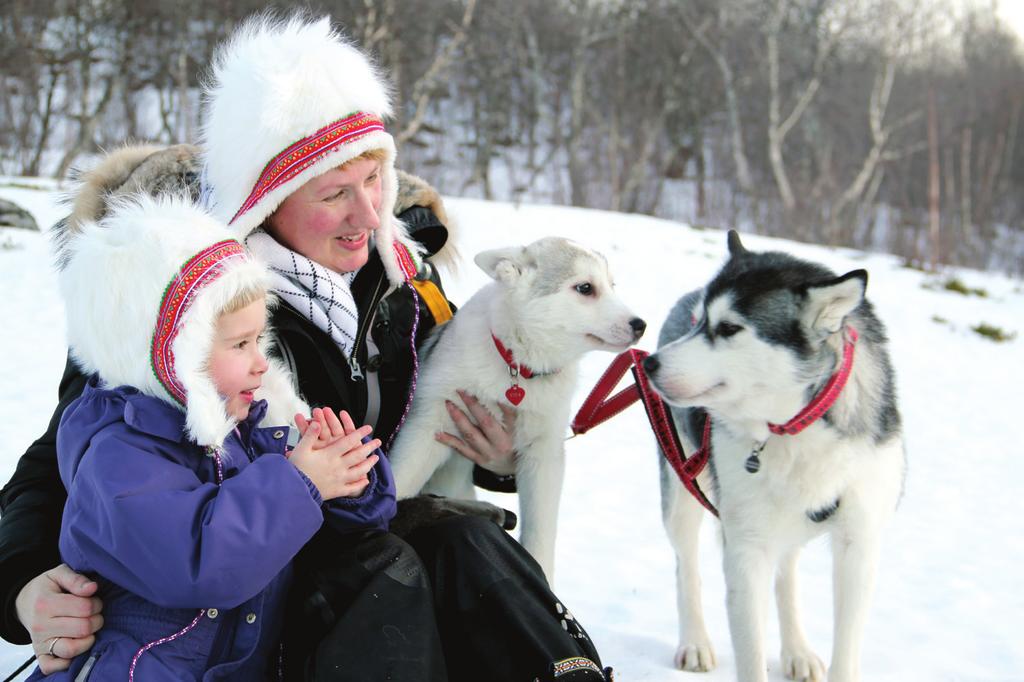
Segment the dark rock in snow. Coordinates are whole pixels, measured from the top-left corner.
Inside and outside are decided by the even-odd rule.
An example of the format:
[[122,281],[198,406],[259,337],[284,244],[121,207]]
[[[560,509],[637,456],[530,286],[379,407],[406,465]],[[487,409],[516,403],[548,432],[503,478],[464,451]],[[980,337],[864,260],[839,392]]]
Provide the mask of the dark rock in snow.
[[34,218],[30,213],[11,201],[0,198],[0,227],[10,227],[38,231],[39,228]]

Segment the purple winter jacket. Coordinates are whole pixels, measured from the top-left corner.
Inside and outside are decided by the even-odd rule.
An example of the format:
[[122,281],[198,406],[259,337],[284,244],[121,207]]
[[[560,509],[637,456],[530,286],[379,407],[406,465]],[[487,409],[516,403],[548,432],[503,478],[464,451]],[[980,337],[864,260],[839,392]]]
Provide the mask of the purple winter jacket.
[[194,626],[181,636],[148,649],[139,657],[135,670],[136,679],[149,681],[238,679],[253,681],[276,676],[276,656],[292,559],[325,520],[341,530],[385,529],[395,510],[394,484],[385,456],[370,473],[370,485],[360,498],[334,500],[323,507],[317,488],[284,457],[288,428],[256,428],[266,411],[265,400],[253,404],[249,416],[225,442],[222,452],[223,482],[217,486],[215,460],[185,436],[184,411],[128,387],[100,389],[94,376],[78,399],[65,410],[58,433],[57,448],[61,477],[69,493],[60,534],[60,555],[71,568],[98,580],[105,622],[92,649],[76,658],[68,670],[44,677],[37,668],[29,680],[127,680],[132,659],[141,647]]

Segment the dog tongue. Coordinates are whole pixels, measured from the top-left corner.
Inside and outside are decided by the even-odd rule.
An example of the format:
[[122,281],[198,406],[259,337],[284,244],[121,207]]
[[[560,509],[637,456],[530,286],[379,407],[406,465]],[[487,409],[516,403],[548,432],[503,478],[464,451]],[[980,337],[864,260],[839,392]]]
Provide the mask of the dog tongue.
[[520,385],[514,385],[505,391],[506,397],[512,405],[516,406],[521,403],[521,402],[525,396],[525,391]]

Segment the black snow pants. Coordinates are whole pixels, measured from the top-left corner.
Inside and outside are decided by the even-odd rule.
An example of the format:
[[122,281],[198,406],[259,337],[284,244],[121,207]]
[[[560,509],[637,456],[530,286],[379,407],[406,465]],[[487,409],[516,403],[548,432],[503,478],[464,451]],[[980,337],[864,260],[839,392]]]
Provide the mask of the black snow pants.
[[492,521],[472,516],[447,518],[417,529],[403,539],[389,533],[337,536],[325,526],[296,558],[294,579],[284,631],[285,679],[307,681],[311,680],[425,682],[596,682],[610,679],[589,636],[550,589],[538,564],[518,543]]

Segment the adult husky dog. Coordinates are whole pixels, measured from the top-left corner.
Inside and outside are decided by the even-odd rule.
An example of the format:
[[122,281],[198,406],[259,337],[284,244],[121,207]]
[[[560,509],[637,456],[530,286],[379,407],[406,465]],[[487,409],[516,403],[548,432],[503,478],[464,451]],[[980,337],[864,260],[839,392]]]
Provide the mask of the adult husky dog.
[[450,321],[428,339],[419,383],[408,419],[399,432],[390,455],[400,499],[423,491],[464,498],[473,498],[472,463],[433,437],[439,430],[455,431],[445,406],[445,399],[457,400],[456,389],[465,389],[496,415],[498,403],[517,405],[514,437],[517,485],[520,498],[520,541],[552,579],[555,533],[564,468],[564,437],[570,417],[570,401],[576,380],[578,360],[590,349],[622,351],[639,339],[647,326],[616,297],[606,260],[599,254],[562,238],[544,238],[526,246],[486,251],[476,255],[475,263],[495,280],[475,294]]
[[[643,362],[654,389],[670,404],[685,452],[690,455],[704,439],[705,418],[710,418],[710,466],[697,482],[713,493],[720,514],[728,614],[739,681],[766,681],[764,638],[769,589],[773,574],[782,642],[781,663],[784,674],[798,680],[824,680],[825,667],[806,642],[797,613],[796,561],[802,545],[822,532],[831,535],[833,553],[834,643],[828,677],[829,682],[859,681],[860,648],[877,566],[881,528],[895,508],[901,494],[905,463],[900,421],[884,328],[864,296],[868,273],[858,269],[839,277],[824,267],[781,253],[747,251],[734,230],[728,236],[729,259],[704,290],[686,296],[674,306],[659,337],[659,350]],[[704,510],[662,463],[663,522],[676,552],[680,638],[675,664],[686,670],[710,670],[716,663],[702,615],[697,557],[698,533]]]

